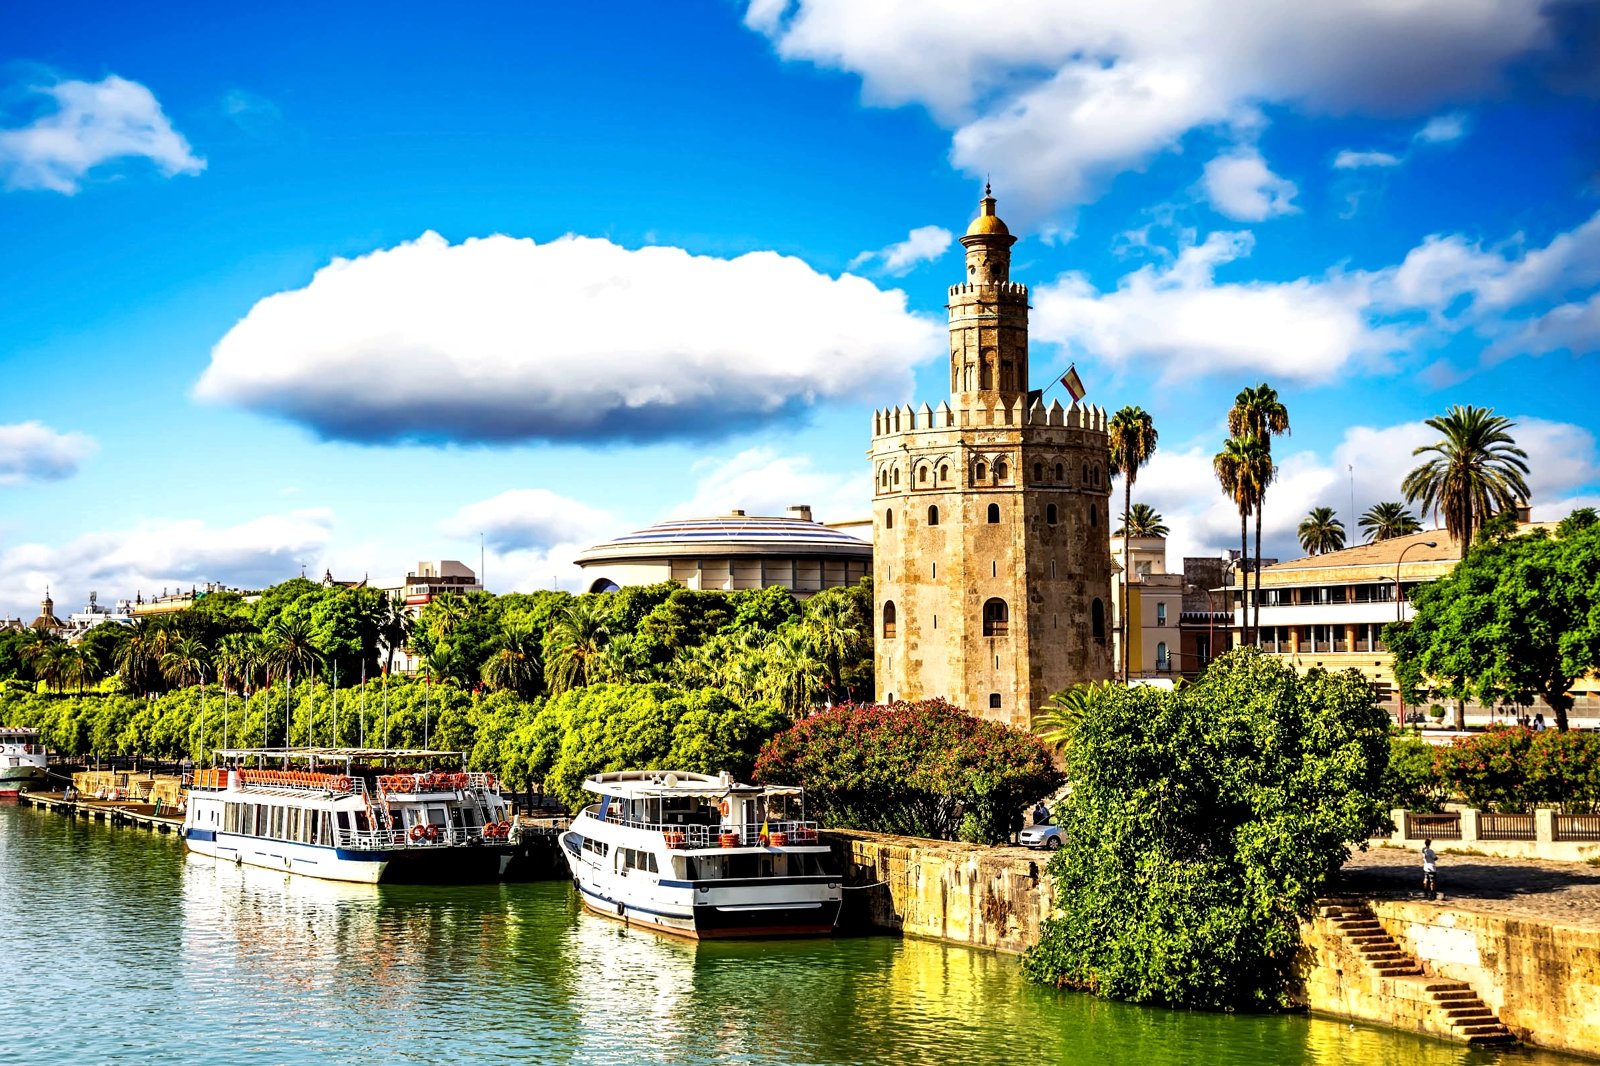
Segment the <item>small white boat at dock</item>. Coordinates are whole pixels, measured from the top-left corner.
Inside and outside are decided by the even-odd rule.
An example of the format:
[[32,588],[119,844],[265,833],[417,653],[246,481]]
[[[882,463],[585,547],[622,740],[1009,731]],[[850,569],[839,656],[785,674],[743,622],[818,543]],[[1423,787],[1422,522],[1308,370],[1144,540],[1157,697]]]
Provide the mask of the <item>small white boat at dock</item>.
[[490,881],[503,876],[514,852],[510,810],[493,774],[432,769],[438,764],[461,765],[461,753],[428,750],[297,748],[289,749],[233,749],[216,752],[224,766],[194,771],[189,786],[183,833],[187,848],[197,854],[319,878],[366,883],[397,881]]
[[0,798],[14,798],[22,791],[43,782],[46,775],[47,753],[38,730],[24,727],[2,727],[0,731]]
[[804,820],[802,789],[784,786],[755,786],[735,783],[730,777],[660,771],[623,771],[593,775],[581,785],[600,799],[579,813],[561,838],[562,849],[586,908],[626,922],[692,938],[815,935],[831,933],[837,921],[842,897],[841,878],[831,868],[829,847],[819,842],[816,823]]

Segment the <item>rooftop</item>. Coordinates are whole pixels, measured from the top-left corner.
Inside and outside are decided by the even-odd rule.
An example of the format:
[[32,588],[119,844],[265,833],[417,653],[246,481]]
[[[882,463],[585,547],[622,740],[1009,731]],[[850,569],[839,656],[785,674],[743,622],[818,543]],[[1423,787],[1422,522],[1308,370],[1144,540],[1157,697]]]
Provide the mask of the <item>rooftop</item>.
[[739,510],[722,516],[671,520],[658,523],[586,549],[575,561],[580,565],[626,558],[654,558],[715,553],[741,555],[762,554],[848,556],[869,559],[873,550],[870,543],[806,518],[748,516]]

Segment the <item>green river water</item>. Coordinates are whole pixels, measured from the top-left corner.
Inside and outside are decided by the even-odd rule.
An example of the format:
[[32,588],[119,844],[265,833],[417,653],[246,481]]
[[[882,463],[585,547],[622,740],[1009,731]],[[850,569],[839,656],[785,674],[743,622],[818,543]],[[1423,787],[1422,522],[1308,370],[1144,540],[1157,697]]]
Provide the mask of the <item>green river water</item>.
[[188,857],[175,838],[81,822],[45,811],[0,807],[0,922],[9,963],[5,1033],[9,1056],[30,1066],[127,1063],[303,1064],[476,1063],[881,1063],[899,1066],[981,1063],[1167,1064],[1556,1064],[1582,1061],[1538,1051],[1487,1052],[1366,1026],[1304,1016],[1244,1017],[1137,1008],[1029,985],[1013,958],[925,941],[878,936],[812,941],[692,945],[645,933],[581,912],[568,882],[442,888],[342,886]]

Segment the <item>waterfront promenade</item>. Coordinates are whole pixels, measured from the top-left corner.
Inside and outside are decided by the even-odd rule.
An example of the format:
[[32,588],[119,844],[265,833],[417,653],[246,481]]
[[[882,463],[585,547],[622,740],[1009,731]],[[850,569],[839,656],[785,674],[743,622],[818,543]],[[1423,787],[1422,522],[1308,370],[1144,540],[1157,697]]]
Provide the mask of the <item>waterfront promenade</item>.
[[[1452,909],[1600,931],[1600,867],[1579,863],[1457,854],[1441,849],[1438,870],[1440,898],[1433,902]],[[1422,901],[1420,856],[1414,851],[1390,847],[1376,847],[1355,853],[1343,868],[1342,887],[1345,892],[1370,898]]]

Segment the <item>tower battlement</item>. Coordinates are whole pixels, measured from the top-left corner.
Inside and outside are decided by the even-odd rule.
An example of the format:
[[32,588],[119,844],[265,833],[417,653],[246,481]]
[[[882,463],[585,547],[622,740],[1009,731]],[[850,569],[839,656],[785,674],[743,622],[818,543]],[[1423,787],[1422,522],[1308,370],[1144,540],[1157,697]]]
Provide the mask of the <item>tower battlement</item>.
[[998,295],[1020,296],[1025,300],[1029,294],[1028,286],[1023,283],[1006,281],[997,283],[962,283],[948,287],[948,294],[952,299],[965,295],[986,295],[992,293]]
[[1025,408],[1022,399],[1010,402],[1002,400],[990,405],[953,407],[943,400],[934,409],[924,403],[915,409],[909,404],[874,411],[873,439],[929,430],[1000,427],[1049,426],[1088,431],[1104,435],[1108,426],[1105,409],[1094,405],[1080,405],[1077,401],[1066,407],[1053,400],[1047,407],[1038,399]]

